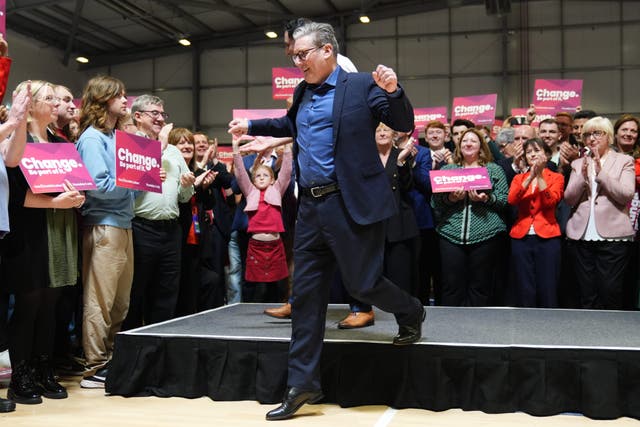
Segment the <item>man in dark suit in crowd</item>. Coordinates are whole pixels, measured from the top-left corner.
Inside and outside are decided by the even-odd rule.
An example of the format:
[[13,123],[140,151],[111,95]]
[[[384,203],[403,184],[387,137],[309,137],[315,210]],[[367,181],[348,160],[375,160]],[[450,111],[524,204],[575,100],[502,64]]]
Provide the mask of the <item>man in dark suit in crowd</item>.
[[396,209],[389,183],[376,149],[375,130],[378,123],[382,122],[399,131],[410,131],[413,127],[413,110],[392,69],[379,65],[373,73],[346,73],[337,64],[338,47],[333,28],[327,24],[310,23],[294,31],[294,63],[304,72],[304,81],[296,88],[292,106],[285,117],[250,121],[243,119],[231,121],[229,132],[238,137],[244,134],[294,137],[300,199],[294,247],[295,266],[292,309],[292,335],[289,353],[288,388],[282,405],[266,414],[268,420],[289,419],[304,403],[314,403],[323,398],[320,383],[320,363],[330,283],[338,266],[346,288],[353,297],[395,314],[400,330],[393,340],[396,345],[410,344],[420,339],[425,312],[421,302],[400,289],[382,275],[385,233],[383,220],[394,214]]

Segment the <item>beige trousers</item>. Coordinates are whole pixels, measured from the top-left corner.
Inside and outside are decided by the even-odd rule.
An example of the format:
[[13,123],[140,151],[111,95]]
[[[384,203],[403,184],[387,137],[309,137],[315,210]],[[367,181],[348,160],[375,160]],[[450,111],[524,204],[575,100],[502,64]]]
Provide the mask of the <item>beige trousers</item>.
[[83,346],[88,370],[85,375],[92,375],[109,361],[112,356],[115,335],[119,332],[128,310],[133,274],[133,257],[132,230],[105,225],[85,226],[83,238],[83,303],[84,307],[83,318]]

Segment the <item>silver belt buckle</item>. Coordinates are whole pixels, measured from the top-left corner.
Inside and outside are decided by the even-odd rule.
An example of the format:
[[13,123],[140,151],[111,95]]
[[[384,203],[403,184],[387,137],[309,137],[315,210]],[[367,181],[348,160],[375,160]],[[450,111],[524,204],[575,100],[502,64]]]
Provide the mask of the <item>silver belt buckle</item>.
[[323,195],[322,190],[323,187],[312,187],[310,190],[311,195],[315,198],[318,198],[322,196]]

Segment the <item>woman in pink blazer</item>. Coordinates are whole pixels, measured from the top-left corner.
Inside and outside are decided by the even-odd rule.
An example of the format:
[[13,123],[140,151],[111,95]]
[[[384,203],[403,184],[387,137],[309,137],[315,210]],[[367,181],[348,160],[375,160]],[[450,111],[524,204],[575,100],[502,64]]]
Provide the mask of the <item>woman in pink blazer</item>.
[[516,281],[516,291],[517,305],[523,307],[534,307],[555,308],[558,304],[557,290],[561,263],[561,233],[555,214],[556,206],[563,198],[564,178],[561,174],[553,172],[546,167],[551,155],[551,148],[540,139],[535,138],[527,140],[523,146],[528,171],[514,177],[509,191],[508,202],[518,208],[518,216],[510,232],[512,248],[513,269]]
[[583,308],[594,309],[622,309],[622,290],[630,246],[634,233],[629,217],[628,206],[633,197],[635,188],[635,176],[633,158],[610,149],[614,135],[612,123],[604,117],[595,117],[584,123],[582,138],[587,152],[584,156],[572,162],[569,183],[565,191],[565,200],[572,208],[572,214],[568,221],[566,233],[571,242],[574,271],[579,284],[581,304]]

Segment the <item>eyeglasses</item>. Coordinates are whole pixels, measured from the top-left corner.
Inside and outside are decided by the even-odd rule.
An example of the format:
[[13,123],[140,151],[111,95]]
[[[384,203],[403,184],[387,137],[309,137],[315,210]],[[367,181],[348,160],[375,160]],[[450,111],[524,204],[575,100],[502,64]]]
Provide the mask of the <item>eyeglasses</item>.
[[322,48],[322,46],[318,46],[300,51],[290,56],[291,59],[294,64],[297,62],[302,62],[306,61],[309,54],[310,53],[315,50]]
[[39,101],[49,103],[54,103],[52,104],[58,103],[62,100],[61,99],[52,95],[48,95],[48,96],[41,98],[38,99]]
[[166,120],[170,117],[169,116],[167,113],[156,110],[139,110],[140,113],[148,113],[152,118],[157,119],[159,115],[160,116],[165,120]]
[[600,139],[606,135],[606,132],[599,130],[595,130],[597,131],[590,132],[586,132],[582,134],[582,138],[583,140],[587,140],[592,137],[596,139]]

